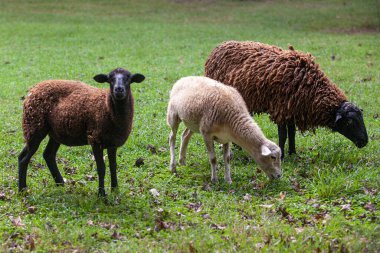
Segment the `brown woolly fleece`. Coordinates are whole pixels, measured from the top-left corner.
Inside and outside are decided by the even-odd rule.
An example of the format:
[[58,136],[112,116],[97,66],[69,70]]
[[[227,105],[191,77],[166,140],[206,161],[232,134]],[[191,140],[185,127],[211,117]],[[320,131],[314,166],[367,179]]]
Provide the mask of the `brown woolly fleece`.
[[[26,142],[29,143],[31,138],[36,134],[46,135],[47,133],[58,142],[70,146],[75,146],[91,144],[95,143],[100,144],[103,148],[114,147],[118,147],[124,144],[131,131],[133,115],[133,98],[130,90],[125,102],[112,101],[110,89],[99,89],[78,81],[58,80],[49,80],[40,83],[33,87],[30,91],[24,102],[23,125],[23,131]],[[118,110],[114,109],[116,103],[122,103]]]
[[242,95],[250,112],[260,113],[265,112],[270,114],[270,118],[278,125],[293,123],[302,131],[313,129],[319,126],[333,127],[335,123],[335,112],[347,99],[341,90],[326,76],[315,62],[313,57],[309,54],[297,51],[289,46],[290,50],[284,50],[278,47],[256,42],[248,42],[229,41],[221,44],[214,49],[205,64],[205,75],[211,78],[236,88]]

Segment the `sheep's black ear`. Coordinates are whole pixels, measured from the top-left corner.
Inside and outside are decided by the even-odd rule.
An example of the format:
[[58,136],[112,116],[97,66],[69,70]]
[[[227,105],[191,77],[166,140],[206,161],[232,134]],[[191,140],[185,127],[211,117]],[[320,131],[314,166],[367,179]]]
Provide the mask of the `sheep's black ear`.
[[131,79],[131,83],[135,82],[136,83],[142,83],[140,82],[144,81],[145,77],[144,75],[137,73],[135,74],[133,74]]
[[93,78],[96,82],[101,83],[108,82],[108,75],[103,74],[99,74],[93,77]]
[[335,120],[335,122],[336,124],[339,120],[343,118],[343,115],[339,112],[337,112]]

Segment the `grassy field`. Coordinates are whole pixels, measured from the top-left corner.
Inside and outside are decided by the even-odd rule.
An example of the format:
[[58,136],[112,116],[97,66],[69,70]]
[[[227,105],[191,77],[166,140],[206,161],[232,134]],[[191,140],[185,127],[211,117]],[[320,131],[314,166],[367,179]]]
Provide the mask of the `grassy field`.
[[[378,0],[291,1],[183,0],[133,1],[111,0],[35,0],[25,1],[2,0],[0,11],[0,132],[0,252],[36,251],[41,252],[248,252],[256,251],[273,252],[380,252],[380,5]],[[219,170],[219,184],[211,184],[207,153],[200,136],[194,136],[189,146],[188,165],[178,168],[179,176],[175,176],[169,171],[168,128],[165,121],[166,107],[171,86],[178,78],[189,75],[202,75],[204,63],[209,53],[219,42],[230,40],[254,40],[287,48],[289,43],[299,50],[311,52],[327,75],[344,90],[349,99],[363,109],[369,140],[366,148],[358,149],[347,139],[326,129],[318,129],[315,133],[297,134],[297,155],[284,158],[282,179],[270,182],[243,150],[235,150],[231,169],[233,183],[229,185],[223,181],[223,171]],[[120,66],[146,75],[145,81],[132,87],[135,98],[134,129],[126,144],[118,151],[119,192],[110,194],[106,202],[97,197],[97,174],[89,147],[61,147],[58,153],[58,166],[68,183],[63,187],[56,187],[42,157],[45,140],[29,166],[27,195],[17,193],[17,157],[23,146],[21,123],[22,99],[33,84],[46,79],[77,79],[98,87],[107,87],[92,80],[93,76]],[[266,115],[254,116],[267,137],[277,142],[277,128]],[[217,150],[219,165],[223,169],[221,150]],[[134,165],[139,157],[145,162],[140,168]],[[106,185],[109,194],[110,179],[107,172]],[[150,189],[157,189],[159,196],[152,196]]]

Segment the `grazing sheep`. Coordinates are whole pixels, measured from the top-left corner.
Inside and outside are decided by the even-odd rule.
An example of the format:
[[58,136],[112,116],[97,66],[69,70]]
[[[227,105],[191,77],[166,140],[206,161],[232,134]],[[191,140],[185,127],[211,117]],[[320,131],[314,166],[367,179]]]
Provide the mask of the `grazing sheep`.
[[288,133],[289,141],[289,155],[296,152],[295,147],[295,125],[302,132],[310,129],[313,130],[319,126],[327,127],[342,134],[353,142],[360,148],[364,147],[368,142],[368,138],[361,110],[353,104],[349,102],[341,90],[329,80],[316,63],[311,55],[296,51],[290,46],[288,50],[256,42],[248,42],[229,41],[221,44],[212,51],[205,64],[205,75],[209,77],[236,88],[241,94],[247,105],[249,112],[261,113],[265,112],[270,114],[270,118],[278,125],[279,143],[283,159],[286,139]]
[[170,138],[169,142],[171,155],[170,168],[172,172],[176,172],[175,149],[176,134],[181,120],[186,126],[186,130],[183,132],[180,153],[180,164],[185,164],[187,146],[190,138],[194,132],[202,134],[208,153],[211,166],[211,178],[212,182],[217,182],[216,167],[216,160],[213,141],[215,140],[223,144],[225,168],[224,180],[231,184],[230,167],[229,163],[231,158],[229,141],[243,147],[255,160],[260,166],[269,178],[277,178],[281,176],[280,159],[280,150],[278,146],[266,138],[259,127],[250,116],[243,99],[236,89],[222,84],[216,81],[206,77],[184,77],[175,83],[170,94],[170,99],[167,114],[167,120],[168,124],[171,128]]
[[74,146],[91,145],[96,162],[99,179],[99,195],[104,197],[105,193],[104,185],[105,167],[102,150],[107,149],[110,166],[111,184],[112,189],[117,188],[116,161],[116,149],[124,144],[131,132],[134,108],[134,102],[130,86],[132,82],[140,83],[146,78],[140,74],[132,74],[123,68],[118,68],[107,74],[99,74],[94,77],[95,81],[102,83],[106,82],[110,83],[110,89],[99,89],[78,81],[62,80],[50,80],[41,82],[32,88],[24,101],[23,122],[23,131],[26,144],[18,158],[19,186],[20,191],[26,188],[27,167],[31,158],[38,148],[42,140],[49,134],[49,140],[43,155],[49,169],[57,185],[63,185],[64,181],[57,167],[56,160],[56,154],[60,145]]

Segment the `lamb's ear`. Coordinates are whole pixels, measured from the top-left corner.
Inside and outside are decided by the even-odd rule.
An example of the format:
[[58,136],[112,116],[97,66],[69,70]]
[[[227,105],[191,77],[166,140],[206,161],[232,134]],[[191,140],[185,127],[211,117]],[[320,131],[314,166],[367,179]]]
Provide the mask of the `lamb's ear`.
[[137,73],[135,74],[133,74],[131,79],[131,83],[135,82],[136,83],[142,83],[140,82],[144,81],[145,77],[144,75]]
[[96,82],[101,83],[108,82],[108,75],[103,74],[99,74],[93,77],[93,78]]
[[262,145],[261,148],[261,155],[264,156],[268,156],[272,154],[272,152],[266,145]]

